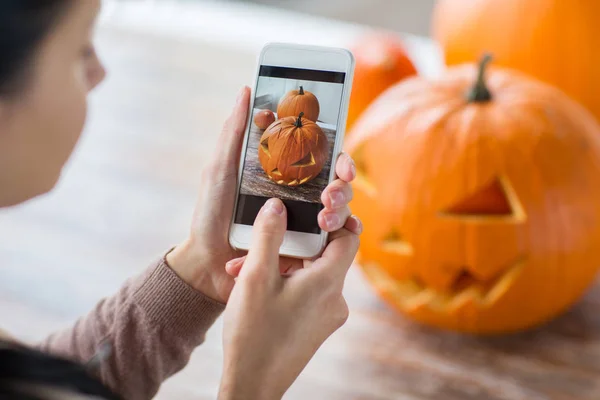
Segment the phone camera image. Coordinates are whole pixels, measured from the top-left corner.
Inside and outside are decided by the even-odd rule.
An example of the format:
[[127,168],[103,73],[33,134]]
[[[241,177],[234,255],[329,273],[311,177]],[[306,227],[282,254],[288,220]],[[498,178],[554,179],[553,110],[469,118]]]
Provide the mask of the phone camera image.
[[288,230],[309,233],[320,233],[316,216],[323,207],[320,198],[329,181],[344,87],[345,73],[339,72],[268,66],[262,65],[259,72],[243,169],[235,222],[239,224],[252,225],[260,208],[270,198],[280,198],[288,209]]

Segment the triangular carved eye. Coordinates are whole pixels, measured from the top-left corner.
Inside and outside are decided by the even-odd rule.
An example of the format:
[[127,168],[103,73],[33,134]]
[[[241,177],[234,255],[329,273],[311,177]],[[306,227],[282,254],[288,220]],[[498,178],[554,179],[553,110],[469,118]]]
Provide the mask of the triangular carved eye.
[[267,137],[263,139],[260,144],[262,149],[267,155],[270,159],[271,156],[268,145],[268,137]]
[[511,206],[507,197],[504,189],[499,179],[495,178],[492,182],[478,190],[470,194],[444,211],[446,214],[463,215],[511,215],[512,211]]
[[291,166],[298,167],[305,167],[315,165],[316,163],[312,152],[309,152],[305,157],[298,161],[292,164]]
[[509,218],[512,220],[526,220],[526,215],[522,206],[514,190],[506,177],[496,177],[490,182],[476,191],[471,193],[441,212],[441,216],[459,218],[479,218],[484,217]]

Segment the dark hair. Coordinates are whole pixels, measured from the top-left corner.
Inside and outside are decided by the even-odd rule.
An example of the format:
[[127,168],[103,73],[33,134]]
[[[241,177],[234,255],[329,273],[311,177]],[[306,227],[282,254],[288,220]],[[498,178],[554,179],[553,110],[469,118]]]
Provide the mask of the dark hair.
[[32,389],[37,387],[63,390],[69,393],[75,393],[108,400],[120,400],[117,396],[90,375],[85,367],[67,360],[51,356],[22,346],[0,341],[0,399],[31,400],[43,400],[44,398],[33,393]]
[[0,96],[9,95],[20,90],[27,79],[31,62],[39,45],[56,24],[74,0],[0,0]]

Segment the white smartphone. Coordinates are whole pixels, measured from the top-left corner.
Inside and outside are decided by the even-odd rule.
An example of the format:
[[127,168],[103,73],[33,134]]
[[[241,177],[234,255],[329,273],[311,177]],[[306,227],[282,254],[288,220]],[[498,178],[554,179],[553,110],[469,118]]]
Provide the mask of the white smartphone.
[[327,242],[327,234],[318,227],[317,215],[323,208],[321,192],[336,178],[334,164],[342,147],[354,69],[354,59],[351,53],[344,49],[275,43],[266,45],[260,55],[245,138],[241,155],[235,208],[229,235],[230,244],[236,249],[248,250],[252,239],[252,226],[259,211],[267,200],[274,197],[281,199],[286,206],[288,218],[287,230],[280,251],[281,255],[299,258],[310,258],[320,255]]

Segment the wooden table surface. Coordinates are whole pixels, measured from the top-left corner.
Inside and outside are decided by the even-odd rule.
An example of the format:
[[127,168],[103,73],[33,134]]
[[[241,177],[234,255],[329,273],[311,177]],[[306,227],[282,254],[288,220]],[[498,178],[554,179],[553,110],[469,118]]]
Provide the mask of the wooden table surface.
[[[195,198],[199,173],[215,144],[220,127],[229,112],[240,85],[252,82],[255,53],[235,51],[199,42],[189,42],[106,27],[99,31],[99,49],[109,69],[108,81],[92,96],[90,119],[84,136],[57,189],[51,194],[0,213],[0,317],[2,327],[24,340],[36,341],[56,329],[69,324],[92,307],[102,297],[115,291],[125,278],[144,269],[149,262],[185,236]],[[453,400],[595,400],[600,399],[600,288],[593,289],[576,307],[554,322],[528,333],[499,338],[475,338],[424,328],[394,313],[372,293],[356,267],[348,275],[345,292],[352,313],[347,324],[327,341],[290,390],[285,399],[372,400],[432,399]],[[209,333],[206,343],[195,352],[188,368],[165,383],[157,399],[215,399],[221,367],[221,319]]]

